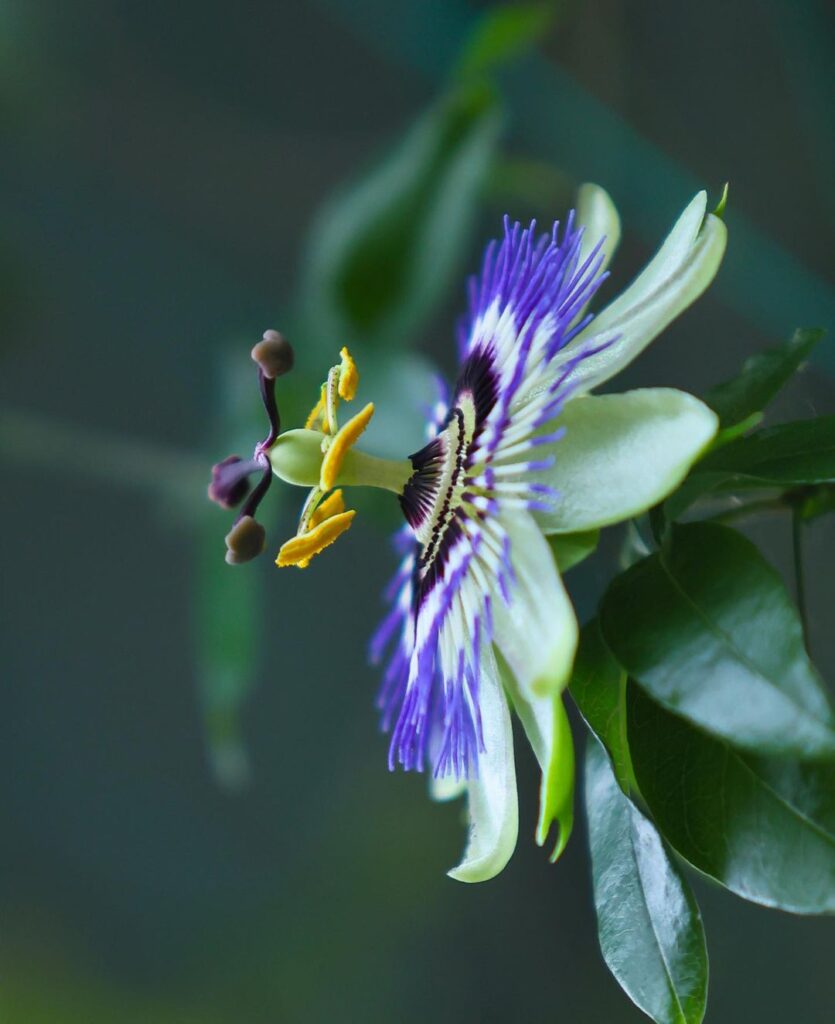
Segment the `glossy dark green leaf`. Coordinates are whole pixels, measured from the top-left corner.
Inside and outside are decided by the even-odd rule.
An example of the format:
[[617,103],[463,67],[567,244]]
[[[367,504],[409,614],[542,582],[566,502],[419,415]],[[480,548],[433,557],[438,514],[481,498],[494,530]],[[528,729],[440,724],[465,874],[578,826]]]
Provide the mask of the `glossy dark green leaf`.
[[618,782],[625,792],[629,789],[631,778],[626,728],[625,694],[626,690],[626,675],[606,647],[597,620],[593,620],[582,629],[569,688],[571,696],[589,727],[610,755]]
[[331,345],[361,340],[368,345],[403,345],[418,329],[452,286],[460,286],[459,264],[469,238],[479,195],[491,164],[499,134],[500,114],[488,88],[466,87],[452,93],[423,116],[382,163],[324,208],[312,232],[303,287],[306,336]]
[[749,487],[766,485],[789,486],[835,482],[835,416],[826,416],[776,426],[737,440],[719,449],[699,463],[698,472],[726,472],[738,478],[750,478]]
[[624,669],[666,707],[738,746],[754,752],[812,757],[835,756],[835,719],[824,688],[805,651],[800,620],[780,577],[751,542],[731,529],[707,522],[674,527],[663,552],[650,556],[614,580],[603,601],[600,616],[605,642]]
[[756,354],[747,360],[737,376],[713,388],[704,396],[704,400],[719,415],[722,429],[738,425],[765,409],[775,396],[806,360],[824,335],[824,331],[816,328],[798,328],[788,341],[780,346]]
[[601,746],[591,738],[586,747],[585,794],[589,830],[594,896],[601,951],[609,969],[630,998],[658,1024],[699,1024],[703,1019],[707,994],[708,964],[705,938],[699,910],[690,888],[673,861],[655,827],[620,789]]
[[835,764],[751,757],[704,733],[661,707],[631,681],[627,690],[628,733],[632,762],[641,793],[663,835],[687,861],[746,900],[802,914],[835,913]]
[[772,427],[733,441],[716,450],[701,461],[681,487],[664,505],[668,519],[676,518],[697,499],[709,494],[713,495],[739,491],[771,489],[785,490],[803,486],[835,482],[835,416],[827,416]]
[[485,13],[464,49],[456,72],[458,76],[465,78],[489,73],[522,54],[545,35],[553,20],[554,14],[554,3],[507,4],[492,8]]
[[600,529],[591,530],[565,534],[556,534],[546,537],[554,554],[559,570],[563,573],[581,563],[595,551],[599,543]]

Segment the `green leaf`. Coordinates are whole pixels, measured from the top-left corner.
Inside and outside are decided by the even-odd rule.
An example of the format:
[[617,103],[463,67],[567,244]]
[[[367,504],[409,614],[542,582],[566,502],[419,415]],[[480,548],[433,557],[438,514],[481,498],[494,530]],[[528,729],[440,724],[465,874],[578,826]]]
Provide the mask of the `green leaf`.
[[753,902],[801,914],[835,913],[835,765],[750,757],[691,726],[688,722],[666,711],[630,682],[627,693],[628,733],[633,766],[642,795],[662,833],[687,861],[738,895]]
[[509,62],[522,54],[543,38],[553,21],[555,3],[535,3],[504,5],[492,8],[481,19],[461,55],[456,73],[459,78],[470,78],[491,73],[501,65]]
[[[249,781],[249,760],[241,724],[241,711],[258,678],[261,651],[260,619],[262,568],[258,563],[230,567],[225,561],[224,537],[234,521],[234,513],[220,510],[205,500],[190,526],[195,542],[191,609],[194,658],[208,760],[217,782],[226,789],[237,790]],[[215,375],[219,385],[213,407],[214,421],[207,424],[207,434],[218,439],[212,458],[206,458],[206,478],[212,460],[229,451],[245,453],[264,432],[263,410],[253,388],[252,363],[244,356],[248,348],[236,345],[218,355]],[[274,487],[269,496],[269,508],[274,510],[282,492]]]
[[816,328],[798,328],[788,341],[778,347],[768,349],[749,358],[744,364],[740,373],[730,380],[714,387],[705,396],[705,401],[719,415],[722,427],[727,428],[743,423],[755,414],[763,411],[781,389],[809,357],[812,351],[822,338],[825,332]]
[[776,489],[786,490],[794,487],[835,482],[835,416],[826,416],[772,427],[733,441],[716,450],[700,461],[684,484],[664,505],[667,518],[676,518],[697,499],[708,494],[718,494],[741,490]]
[[555,558],[560,573],[564,573],[583,561],[595,551],[599,542],[600,532],[599,528],[585,531],[565,534],[552,535],[547,538]]
[[312,232],[302,289],[307,336],[323,344],[363,342],[371,345],[402,346],[420,327],[457,278],[457,268],[468,241],[480,192],[495,152],[501,119],[494,99],[486,88],[460,89],[433,107],[417,122],[386,159],[323,209]]
[[835,482],[835,416],[826,416],[772,427],[738,439],[707,456],[698,467],[698,472],[708,473],[723,472],[734,475],[733,487],[791,486]]
[[223,536],[230,523],[219,513],[208,515],[197,536],[197,568],[194,590],[194,604],[197,676],[209,760],[216,779],[225,788],[237,790],[249,780],[249,761],[240,726],[240,709],[256,683],[260,656],[259,613],[261,578],[258,565],[229,566],[224,560]]
[[804,649],[801,624],[780,577],[747,539],[729,528],[708,522],[673,527],[669,544],[661,552],[642,561],[614,580],[601,604],[601,626],[606,643],[623,668],[662,704],[717,736],[753,752],[815,758],[835,755],[835,718],[821,682]]
[[797,494],[801,517],[805,520],[810,521],[823,515],[835,512],[835,485],[822,485]]
[[690,889],[669,854],[656,829],[619,788],[608,761],[597,741],[589,740],[586,751],[585,784],[594,895],[600,945],[605,962],[620,985],[637,1006],[659,1024],[699,1024],[703,1019],[707,995],[708,963],[704,932],[698,907]]
[[604,746],[611,758],[618,783],[625,792],[630,789],[632,777],[627,740],[625,696],[626,690],[626,675],[606,647],[597,619],[592,621],[582,628],[569,691],[587,725]]

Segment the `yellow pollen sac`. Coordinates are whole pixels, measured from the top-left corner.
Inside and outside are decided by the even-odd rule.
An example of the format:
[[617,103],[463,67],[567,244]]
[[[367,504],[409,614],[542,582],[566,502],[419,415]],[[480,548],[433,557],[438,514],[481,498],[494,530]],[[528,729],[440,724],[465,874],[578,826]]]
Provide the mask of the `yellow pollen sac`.
[[340,352],[341,361],[339,377],[338,393],[341,398],[346,401],[351,401],[355,396],[359,381],[359,377],[356,365],[347,348],[343,347]]
[[334,436],[322,462],[320,473],[320,488],[325,491],[331,490],[333,486],[346,454],[366,429],[374,413],[374,403],[368,403],[363,409],[342,426]]
[[321,523],[330,518],[336,515],[342,514],[345,510],[343,498],[343,493],[341,489],[337,489],[323,501],[319,505],[312,514],[309,520],[308,531],[313,529]]
[[323,385],[321,390],[319,399],[309,414],[305,423],[305,429],[315,429],[323,412],[325,404],[325,389]]
[[355,515],[355,510],[349,510],[329,517],[304,534],[291,538],[280,549],[275,563],[280,567],[295,565],[301,568],[306,568],[311,558],[332,544],[343,533],[349,528]]

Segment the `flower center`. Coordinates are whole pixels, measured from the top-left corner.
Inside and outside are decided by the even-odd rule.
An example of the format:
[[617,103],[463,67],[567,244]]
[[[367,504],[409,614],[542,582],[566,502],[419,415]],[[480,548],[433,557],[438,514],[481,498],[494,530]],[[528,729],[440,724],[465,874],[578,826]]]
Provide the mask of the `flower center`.
[[422,547],[421,564],[427,564],[432,561],[450,524],[463,501],[466,460],[475,431],[475,407],[470,394],[459,397],[459,403],[450,410],[444,429],[427,445],[409,459],[415,471],[400,499],[405,517]]

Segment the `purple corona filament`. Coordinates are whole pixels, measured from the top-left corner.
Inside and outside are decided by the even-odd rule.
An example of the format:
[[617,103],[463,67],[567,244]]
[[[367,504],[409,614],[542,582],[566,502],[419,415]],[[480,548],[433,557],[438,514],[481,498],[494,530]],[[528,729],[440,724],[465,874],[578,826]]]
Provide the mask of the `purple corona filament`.
[[434,437],[410,459],[414,471],[399,500],[408,526],[397,534],[396,543],[403,559],[386,595],[393,605],[372,641],[371,658],[378,663],[389,652],[378,699],[383,729],[391,733],[389,765],[415,771],[429,767],[436,776],[474,777],[484,744],[479,704],[479,663],[493,636],[493,600],[512,603],[515,583],[509,534],[504,524],[507,511],[551,509],[558,495],[532,477],[554,462],[541,448],[558,440],[562,431],[542,429],[556,417],[571,394],[571,373],[578,363],[606,345],[566,347],[591,320],[583,311],[604,279],[602,240],[581,258],[583,236],[571,212],[563,229],[556,223],[550,233],[537,237],[535,221],[526,229],[505,219],[503,239],[486,246],[481,273],[468,282],[469,309],[458,328],[460,368],[452,396],[434,407]]

